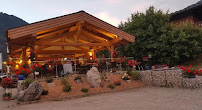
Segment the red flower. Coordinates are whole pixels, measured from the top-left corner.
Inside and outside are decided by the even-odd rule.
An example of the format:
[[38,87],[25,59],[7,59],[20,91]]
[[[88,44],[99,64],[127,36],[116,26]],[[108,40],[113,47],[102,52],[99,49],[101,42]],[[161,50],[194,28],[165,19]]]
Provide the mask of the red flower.
[[188,67],[187,72],[190,73],[191,73],[191,71]]
[[196,75],[198,71],[199,70],[196,70],[192,73]]

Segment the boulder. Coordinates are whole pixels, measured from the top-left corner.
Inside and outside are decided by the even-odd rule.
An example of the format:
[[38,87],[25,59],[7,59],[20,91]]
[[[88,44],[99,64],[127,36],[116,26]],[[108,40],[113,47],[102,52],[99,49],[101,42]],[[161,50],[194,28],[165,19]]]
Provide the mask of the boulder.
[[23,91],[20,91],[18,95],[18,101],[22,101],[23,102],[27,101],[31,101],[39,99],[39,98],[43,91],[43,88],[39,82],[35,81],[36,82],[31,83],[27,89]]
[[92,67],[87,73],[87,77],[85,78],[87,78],[87,82],[89,83],[91,87],[99,87],[101,83],[101,79],[100,74],[97,68],[96,67]]

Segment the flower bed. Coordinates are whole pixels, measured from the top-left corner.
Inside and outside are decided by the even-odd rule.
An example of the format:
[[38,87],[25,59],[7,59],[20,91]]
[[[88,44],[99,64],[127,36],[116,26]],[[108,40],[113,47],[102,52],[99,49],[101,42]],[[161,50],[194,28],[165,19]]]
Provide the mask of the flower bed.
[[74,80],[74,78],[70,78],[66,81],[71,84],[71,91],[67,92],[63,92],[63,86],[60,81],[61,80],[54,80],[56,86],[52,87],[48,87],[46,82],[41,82],[42,85],[45,90],[48,90],[48,95],[45,95],[41,96],[41,100],[56,99],[68,97],[72,97],[79,96],[87,94],[81,91],[82,88],[87,88],[88,90],[88,94],[98,93],[114,91],[123,90],[131,88],[142,87],[145,85],[140,81],[131,80],[131,83],[128,83],[124,81],[121,81],[121,85],[120,86],[116,86],[113,90],[107,87],[109,84],[113,84],[114,81],[121,80],[122,75],[111,75],[106,77],[112,81],[110,82],[104,82],[106,81],[102,80],[102,85],[103,83],[104,87],[90,88],[90,86],[87,82],[86,78],[82,78],[83,83],[76,83]]

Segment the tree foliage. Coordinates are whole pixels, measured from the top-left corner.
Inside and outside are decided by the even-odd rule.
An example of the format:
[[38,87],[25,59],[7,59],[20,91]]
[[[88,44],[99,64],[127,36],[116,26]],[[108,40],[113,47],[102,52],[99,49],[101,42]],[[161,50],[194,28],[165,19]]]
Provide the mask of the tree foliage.
[[145,13],[140,13],[138,12],[131,15],[127,22],[123,23],[121,22],[119,26],[120,29],[135,36],[135,42],[117,48],[118,51],[124,55],[128,56],[132,56],[138,59],[146,56],[150,54],[152,55],[154,64],[167,64],[171,66],[181,64],[188,60],[195,59],[198,54],[202,53],[202,30],[199,28],[194,26],[190,23],[186,23],[178,27],[173,26],[173,25],[174,24],[170,23],[170,16],[168,13],[164,13],[160,10],[157,10],[152,6],[147,9]]

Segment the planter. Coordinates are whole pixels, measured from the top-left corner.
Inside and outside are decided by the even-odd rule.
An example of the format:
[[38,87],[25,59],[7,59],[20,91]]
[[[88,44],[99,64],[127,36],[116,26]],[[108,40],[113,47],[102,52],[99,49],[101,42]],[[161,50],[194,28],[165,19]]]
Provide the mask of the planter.
[[40,73],[35,71],[34,74],[36,75],[40,75],[38,74]]
[[2,97],[2,100],[7,101],[11,100],[10,99],[10,97]]
[[26,76],[22,75],[17,75],[18,80],[22,80],[26,79]]
[[150,66],[145,66],[145,70],[150,70]]

